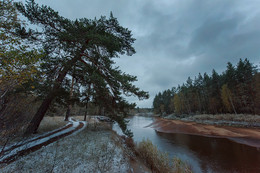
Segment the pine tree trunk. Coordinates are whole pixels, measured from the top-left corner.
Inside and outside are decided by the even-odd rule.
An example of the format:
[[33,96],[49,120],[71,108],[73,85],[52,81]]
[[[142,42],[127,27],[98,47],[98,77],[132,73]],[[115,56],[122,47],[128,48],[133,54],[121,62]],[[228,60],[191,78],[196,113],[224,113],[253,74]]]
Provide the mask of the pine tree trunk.
[[101,113],[102,111],[100,110],[102,110],[101,106],[98,106],[98,115],[99,115],[103,114]]
[[84,117],[84,121],[86,121],[86,118],[88,110],[88,100],[86,104],[86,109]]
[[87,83],[89,84],[86,86],[88,86],[87,91],[87,95],[86,102],[87,100],[86,105],[86,109],[84,117],[84,121],[86,121],[86,117],[88,113],[88,105],[90,98],[89,99],[90,95],[91,83]]
[[[68,106],[65,117],[65,122],[66,120],[67,122],[70,115],[71,109],[72,107],[71,102],[70,100]],[[69,98],[71,101],[73,94],[74,81],[74,77],[72,77],[72,82],[70,90],[70,98]]]
[[86,109],[84,116],[84,121],[86,121],[87,111]]
[[231,103],[233,110],[235,114],[236,116],[237,114],[237,113],[233,103],[233,101],[230,95],[229,94],[229,99]]
[[36,114],[34,116],[26,130],[25,134],[27,135],[32,133],[36,133],[41,121],[42,121],[42,120],[50,105],[52,101],[55,97],[55,93],[54,92],[50,92],[42,103]]
[[57,91],[60,87],[66,75],[71,68],[81,57],[79,56],[75,56],[74,58],[67,62],[65,67],[60,72],[58,78],[57,78],[53,87],[51,91],[44,100],[38,110],[29,124],[25,132],[25,136],[26,135],[33,133],[37,133],[37,130],[40,124],[52,101],[56,96]]
[[201,102],[200,95],[197,91],[197,95],[199,103],[199,110],[201,114],[202,111],[202,107]]
[[105,116],[105,108],[103,106],[101,109],[101,115],[104,116]]
[[68,121],[70,114],[72,105],[71,107],[70,103],[67,108],[66,114],[65,117],[65,121]]

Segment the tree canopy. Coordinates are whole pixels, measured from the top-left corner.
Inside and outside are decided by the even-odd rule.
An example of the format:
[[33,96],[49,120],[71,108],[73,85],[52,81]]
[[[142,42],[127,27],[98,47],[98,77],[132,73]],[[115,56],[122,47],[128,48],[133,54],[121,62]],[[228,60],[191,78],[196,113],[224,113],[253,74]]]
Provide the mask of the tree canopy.
[[[25,16],[30,24],[26,26],[18,23],[15,29],[15,34],[32,53],[41,53],[42,57],[30,56],[27,53],[24,57],[25,61],[29,61],[36,66],[35,68],[24,62],[20,63],[30,69],[30,74],[37,72],[40,76],[33,80],[33,92],[42,98],[43,102],[36,113],[27,129],[27,133],[36,132],[39,125],[49,106],[57,101],[67,104],[71,104],[72,99],[69,95],[70,91],[74,92],[73,97],[79,102],[84,102],[86,99],[106,110],[108,116],[117,121],[121,126],[124,132],[128,132],[125,125],[124,117],[128,108],[132,108],[135,104],[129,104],[124,98],[124,96],[136,96],[140,99],[144,99],[148,98],[148,93],[141,90],[132,83],[138,79],[136,77],[122,72],[115,64],[114,58],[118,58],[124,54],[130,56],[134,54],[135,50],[132,45],[135,40],[132,36],[131,31],[121,26],[111,12],[109,19],[102,15],[99,19],[90,19],[84,18],[73,20],[65,18],[55,11],[50,7],[43,5],[39,5],[33,0],[29,0],[24,4],[20,2],[14,5],[20,13]],[[10,2],[12,8],[7,10],[12,18],[10,21],[16,23],[17,13],[11,0]],[[15,56],[1,56],[2,60],[2,66],[8,67],[5,62],[10,58],[13,62]],[[0,7],[9,8],[7,3]],[[36,25],[36,29],[32,29],[31,25]],[[75,84],[71,85],[73,77]],[[7,48],[0,49],[6,52]],[[2,78],[4,73],[1,71]],[[37,62],[32,60],[36,58]],[[14,26],[14,23],[9,24]],[[11,64],[11,67],[16,66]]]
[[17,29],[25,25],[23,21],[18,18],[18,14],[12,0],[6,0],[4,1],[0,1],[0,104],[0,114],[6,106],[7,96],[13,93],[18,90],[23,90],[27,87],[28,88],[34,88],[33,81],[35,77],[39,78],[37,64],[43,55],[41,50],[31,48],[29,44],[25,44],[23,39],[17,35]]
[[[168,114],[172,113],[181,114],[188,114],[207,113],[211,114],[224,113],[240,113],[259,114],[259,95],[260,91],[258,85],[259,87],[259,73],[257,68],[247,59],[240,59],[236,66],[233,66],[229,61],[227,64],[227,69],[222,74],[218,74],[215,70],[212,70],[212,74],[210,76],[205,72],[203,76],[200,74],[193,80],[189,77],[185,84],[181,86],[179,85],[177,89],[167,90],[160,92],[155,97],[153,103],[155,113],[159,113],[161,114],[164,112]],[[169,104],[169,100],[173,100],[173,104]],[[169,98],[168,95],[172,95]],[[166,93],[171,92],[168,94]]]

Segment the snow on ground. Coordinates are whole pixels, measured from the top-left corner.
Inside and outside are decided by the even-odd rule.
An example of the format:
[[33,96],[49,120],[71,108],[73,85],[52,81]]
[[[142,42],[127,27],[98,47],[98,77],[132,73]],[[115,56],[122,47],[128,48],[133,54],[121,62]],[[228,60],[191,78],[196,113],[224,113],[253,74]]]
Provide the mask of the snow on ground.
[[[47,132],[43,134],[38,135],[33,137],[22,139],[21,141],[17,142],[15,142],[15,143],[8,146],[5,146],[4,150],[8,150],[8,149],[13,147],[15,146],[22,145],[26,143],[30,143],[29,142],[34,140],[35,139],[45,136],[46,136],[51,133],[55,133],[55,132],[60,130],[61,129],[65,127],[60,127],[60,128]],[[66,126],[72,123],[73,122],[69,122]],[[0,150],[2,150],[2,146],[1,145]]]
[[0,172],[6,173],[9,172],[67,172],[103,172],[128,172],[129,169],[128,158],[125,157],[121,147],[118,146],[112,138],[114,134],[108,130],[93,130],[93,128],[89,127],[83,130],[76,135],[71,135],[73,136],[63,138],[37,151],[25,156],[20,158],[14,162],[0,169]]
[[[75,129],[79,126],[80,122],[74,120],[70,118],[69,121],[74,125],[71,127],[53,134],[40,139],[38,139],[34,141],[34,139],[38,138],[45,135],[39,135],[38,137],[34,137],[30,139],[23,141],[21,146],[16,148],[12,150],[8,153],[7,153],[0,158],[0,162],[9,157],[16,154],[20,151],[30,148],[35,147],[33,146],[39,145],[45,142],[50,140],[55,137],[59,136],[74,130]],[[80,130],[84,129],[86,126],[86,122],[81,122],[85,125]],[[13,145],[11,147],[7,147],[6,150],[12,147]],[[50,133],[45,134],[47,135],[48,134]]]

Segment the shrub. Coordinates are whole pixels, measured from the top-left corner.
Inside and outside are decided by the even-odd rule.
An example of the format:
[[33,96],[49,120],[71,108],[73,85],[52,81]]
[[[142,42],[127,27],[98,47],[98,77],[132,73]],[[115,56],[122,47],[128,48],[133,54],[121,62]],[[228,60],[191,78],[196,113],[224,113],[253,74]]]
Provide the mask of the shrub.
[[1,137],[0,145],[1,145],[7,141],[9,141],[9,142],[17,137],[18,137],[22,136],[32,117],[32,116],[35,112],[37,107],[37,103],[34,101],[34,97],[21,94],[18,94],[11,96],[8,98],[8,102],[6,102],[5,108],[1,110],[0,115],[0,139]]
[[189,173],[193,172],[191,170],[191,166],[179,159],[180,158],[174,157],[173,160],[173,171],[176,173]]
[[150,167],[150,169],[154,172],[174,173],[188,172],[192,172],[190,168],[187,163],[184,162],[177,158],[175,158],[174,157],[172,165],[171,163],[167,153],[165,152],[161,152],[161,151],[157,149],[157,147],[153,145],[151,141],[147,139],[140,142],[137,146],[137,151],[140,157],[145,161],[146,165]]

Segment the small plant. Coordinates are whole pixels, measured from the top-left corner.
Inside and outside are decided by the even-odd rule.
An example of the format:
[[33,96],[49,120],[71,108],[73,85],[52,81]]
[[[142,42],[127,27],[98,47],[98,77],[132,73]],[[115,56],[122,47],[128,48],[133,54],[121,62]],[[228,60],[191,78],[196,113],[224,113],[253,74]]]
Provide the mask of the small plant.
[[173,160],[173,169],[175,173],[192,173],[190,165],[188,165],[188,164],[184,162],[180,159],[176,157],[174,157]]
[[121,137],[128,148],[133,149],[131,150],[135,150],[135,144],[133,140],[133,138],[127,137],[123,135],[122,137],[121,135]]

